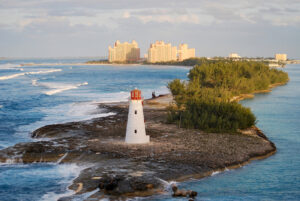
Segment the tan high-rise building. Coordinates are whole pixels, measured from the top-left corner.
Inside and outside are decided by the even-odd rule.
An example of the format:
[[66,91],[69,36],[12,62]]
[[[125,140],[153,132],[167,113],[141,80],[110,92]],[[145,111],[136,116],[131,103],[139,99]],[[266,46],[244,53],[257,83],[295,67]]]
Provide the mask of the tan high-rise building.
[[287,59],[287,54],[275,54],[275,59],[279,61],[286,61]]
[[195,57],[195,48],[188,48],[188,45],[186,44],[181,44],[179,45],[178,54],[178,60],[180,61],[184,61],[182,60],[188,59],[194,57]]
[[236,53],[230,53],[229,56],[229,58],[234,58],[232,59],[237,58],[235,59],[240,58],[242,57]]
[[171,43],[165,43],[162,41],[156,41],[155,43],[151,44],[149,49],[148,52],[148,56],[147,61],[151,63],[160,62],[176,61],[177,59],[177,47],[175,46],[171,46]]
[[109,62],[117,62],[138,61],[140,58],[140,47],[139,49],[138,44],[134,39],[131,44],[127,42],[121,43],[118,39],[115,43],[113,48],[110,46],[108,47],[109,51],[109,56],[108,58]]

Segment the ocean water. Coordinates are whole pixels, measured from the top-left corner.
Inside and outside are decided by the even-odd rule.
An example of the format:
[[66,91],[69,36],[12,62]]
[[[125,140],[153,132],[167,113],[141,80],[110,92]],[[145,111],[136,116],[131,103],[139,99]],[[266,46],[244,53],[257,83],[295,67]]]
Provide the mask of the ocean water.
[[[135,87],[141,88],[146,99],[150,97],[153,90],[158,94],[168,92],[166,86],[167,82],[175,78],[185,79],[189,69],[184,67],[150,66],[91,66],[63,65],[58,63],[70,63],[81,62],[85,60],[32,60],[14,60],[0,61],[0,149],[22,142],[31,141],[29,133],[44,125],[62,122],[77,121],[107,115],[97,108],[96,103],[127,100],[131,89]],[[258,126],[276,145],[278,150],[276,154],[266,159],[252,162],[242,168],[218,173],[204,179],[187,181],[179,184],[181,188],[196,190],[198,194],[197,200],[300,200],[300,79],[300,65],[288,65],[284,70],[289,73],[290,81],[287,85],[275,88],[271,93],[259,94],[253,99],[241,101],[245,106],[250,107],[257,117],[258,121]],[[40,164],[22,165],[8,161],[0,166],[0,200],[56,200],[61,196],[73,194],[66,189],[68,185],[84,167],[74,165]],[[184,198],[171,198],[169,190],[165,194],[144,198],[138,198],[135,200],[188,200]],[[22,63],[55,63],[58,65],[21,66]]]
[[[0,61],[0,149],[2,149],[20,142],[26,142],[34,140],[28,136],[31,132],[40,127],[49,124],[85,120],[102,116],[113,115],[107,114],[97,108],[97,103],[103,102],[124,101],[128,99],[130,90],[136,87],[141,89],[145,98],[150,98],[153,90],[158,94],[168,93],[166,86],[168,82],[176,78],[184,79],[190,68],[183,67],[151,66],[131,66],[121,65],[117,66],[105,65],[95,65],[91,66],[83,65],[70,65],[70,63],[84,62],[83,58],[74,60],[70,59],[61,60],[53,59],[42,59],[36,60],[32,59],[22,60],[4,60]],[[67,187],[80,171],[83,167],[79,167],[75,165],[40,164],[15,164],[12,158],[3,164],[0,164],[0,201],[22,200],[26,201],[45,200],[56,200],[60,197],[74,193],[67,190]],[[28,63],[43,64],[43,65],[23,66],[24,63]],[[50,63],[56,65],[45,65]]]
[[[257,94],[254,99],[242,100],[244,106],[250,107],[257,117],[258,122],[257,126],[267,135],[270,140],[274,142],[277,148],[277,153],[269,158],[261,160],[253,161],[249,164],[241,168],[222,172],[215,172],[212,176],[199,180],[193,180],[179,184],[180,188],[195,190],[198,194],[197,200],[222,201],[244,200],[257,201],[270,201],[274,200],[278,201],[289,200],[295,201],[300,199],[300,64],[296,65],[289,65],[283,70],[289,73],[290,80],[288,84],[273,89],[271,93]],[[170,198],[170,192],[162,196],[154,196],[149,200],[187,200],[180,198]]]

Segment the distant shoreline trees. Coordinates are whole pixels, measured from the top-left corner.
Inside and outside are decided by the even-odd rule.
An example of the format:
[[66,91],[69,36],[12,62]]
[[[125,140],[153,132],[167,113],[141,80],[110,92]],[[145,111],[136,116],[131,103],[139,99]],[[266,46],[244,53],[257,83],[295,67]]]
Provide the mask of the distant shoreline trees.
[[201,129],[212,132],[227,132],[225,131],[235,132],[239,129],[249,128],[256,123],[256,118],[249,108],[244,107],[237,102],[229,101],[235,96],[248,93],[252,93],[256,91],[268,89],[271,84],[281,83],[285,83],[289,80],[287,73],[280,70],[269,68],[265,63],[250,61],[238,61],[226,60],[211,62],[203,59],[199,61],[200,65],[197,65],[192,68],[188,76],[189,81],[181,81],[176,79],[169,83],[168,87],[174,97],[175,105],[169,108],[168,122],[177,123],[180,127]]

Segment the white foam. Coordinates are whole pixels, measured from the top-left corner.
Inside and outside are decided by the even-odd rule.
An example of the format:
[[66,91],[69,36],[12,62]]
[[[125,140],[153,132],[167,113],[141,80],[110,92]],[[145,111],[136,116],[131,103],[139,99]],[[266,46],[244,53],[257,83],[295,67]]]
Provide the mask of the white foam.
[[220,171],[215,171],[210,175],[212,176],[216,175],[220,173]]
[[41,109],[42,114],[43,113],[47,115],[42,119],[41,120],[28,125],[20,126],[17,129],[17,135],[19,135],[23,136],[43,126],[53,124],[70,122],[75,121],[79,121],[88,120],[93,118],[104,117],[116,114],[111,112],[107,113],[102,113],[106,111],[98,107],[98,103],[94,102],[79,102],[77,103],[62,104],[51,108],[45,108]]
[[[59,184],[67,185],[71,183],[80,173],[82,169],[88,168],[88,166],[80,166],[73,164],[65,164],[61,165],[55,165],[53,169],[48,173],[50,178],[52,174],[54,175],[58,175],[64,180]],[[67,188],[65,192],[61,193],[51,192],[49,192],[42,196],[41,200],[44,201],[57,201],[59,198],[67,196],[71,196],[76,193],[75,192]],[[34,173],[38,175],[41,174],[45,174],[45,171],[37,172],[39,171],[34,171]]]
[[0,64],[0,69],[14,69],[22,66],[20,64],[6,63],[4,64]]
[[5,164],[15,164],[16,162],[17,161],[13,158],[14,159],[6,159]]
[[26,74],[24,73],[16,73],[18,74],[14,74],[5,76],[1,76],[0,79],[1,80],[5,80],[15,78]]
[[5,162],[4,163],[0,163],[1,166],[6,165],[10,165],[23,164],[23,162],[22,158],[16,158],[18,157],[14,158],[7,158]]
[[3,106],[4,105],[0,105],[0,110]]
[[59,164],[63,161],[61,160],[64,160],[68,154],[68,152],[67,152],[59,159],[58,159],[56,163]]
[[37,81],[38,80],[34,79],[32,81],[32,85],[34,86],[38,86]]
[[177,182],[175,181],[171,181],[169,182],[160,178],[156,178],[164,185],[165,190],[167,191],[171,191],[172,185],[175,184],[176,186]]
[[60,69],[54,69],[50,70],[46,70],[40,71],[31,72],[19,73],[5,76],[1,76],[0,79],[1,80],[5,80],[14,78],[25,75],[29,75],[42,74],[46,74],[56,72],[63,71]]
[[53,69],[49,70],[44,70],[42,71],[28,72],[24,74],[28,75],[26,74],[30,75],[33,74],[31,75],[36,74],[46,74],[55,72],[59,72],[63,70],[61,69]]
[[[72,201],[80,201],[85,200],[92,195],[98,192],[100,190],[98,188],[94,190],[86,193],[84,193],[80,195],[78,195],[74,198],[72,198]],[[109,201],[108,198],[107,201]]]
[[83,82],[85,83],[75,84],[77,85],[65,84],[55,84],[51,86],[50,86],[48,82],[48,88],[54,88],[54,89],[47,91],[44,92],[44,94],[48,95],[52,95],[63,92],[68,90],[75,89],[76,89],[81,86],[88,85],[88,82]]

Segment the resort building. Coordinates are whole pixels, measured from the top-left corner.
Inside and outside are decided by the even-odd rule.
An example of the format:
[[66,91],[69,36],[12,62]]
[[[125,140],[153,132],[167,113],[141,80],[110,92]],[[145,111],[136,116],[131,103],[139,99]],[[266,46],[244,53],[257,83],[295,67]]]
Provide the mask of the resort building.
[[280,61],[286,61],[287,59],[287,54],[275,54],[275,60]]
[[140,58],[140,47],[139,49],[138,44],[134,39],[131,44],[127,42],[121,43],[118,39],[115,43],[113,48],[110,46],[108,47],[109,51],[109,56],[108,58],[109,62],[131,62],[138,61]]
[[177,59],[177,48],[176,46],[172,46],[171,43],[165,43],[162,41],[156,41],[155,43],[150,45],[150,47],[148,51],[148,56],[147,61],[151,63],[160,62],[176,61]]
[[229,56],[229,58],[241,58],[241,56],[236,53],[230,53]]
[[187,44],[181,44],[179,45],[178,54],[178,60],[180,61],[184,61],[182,60],[188,59],[194,57],[195,57],[195,48],[191,48],[189,49]]

